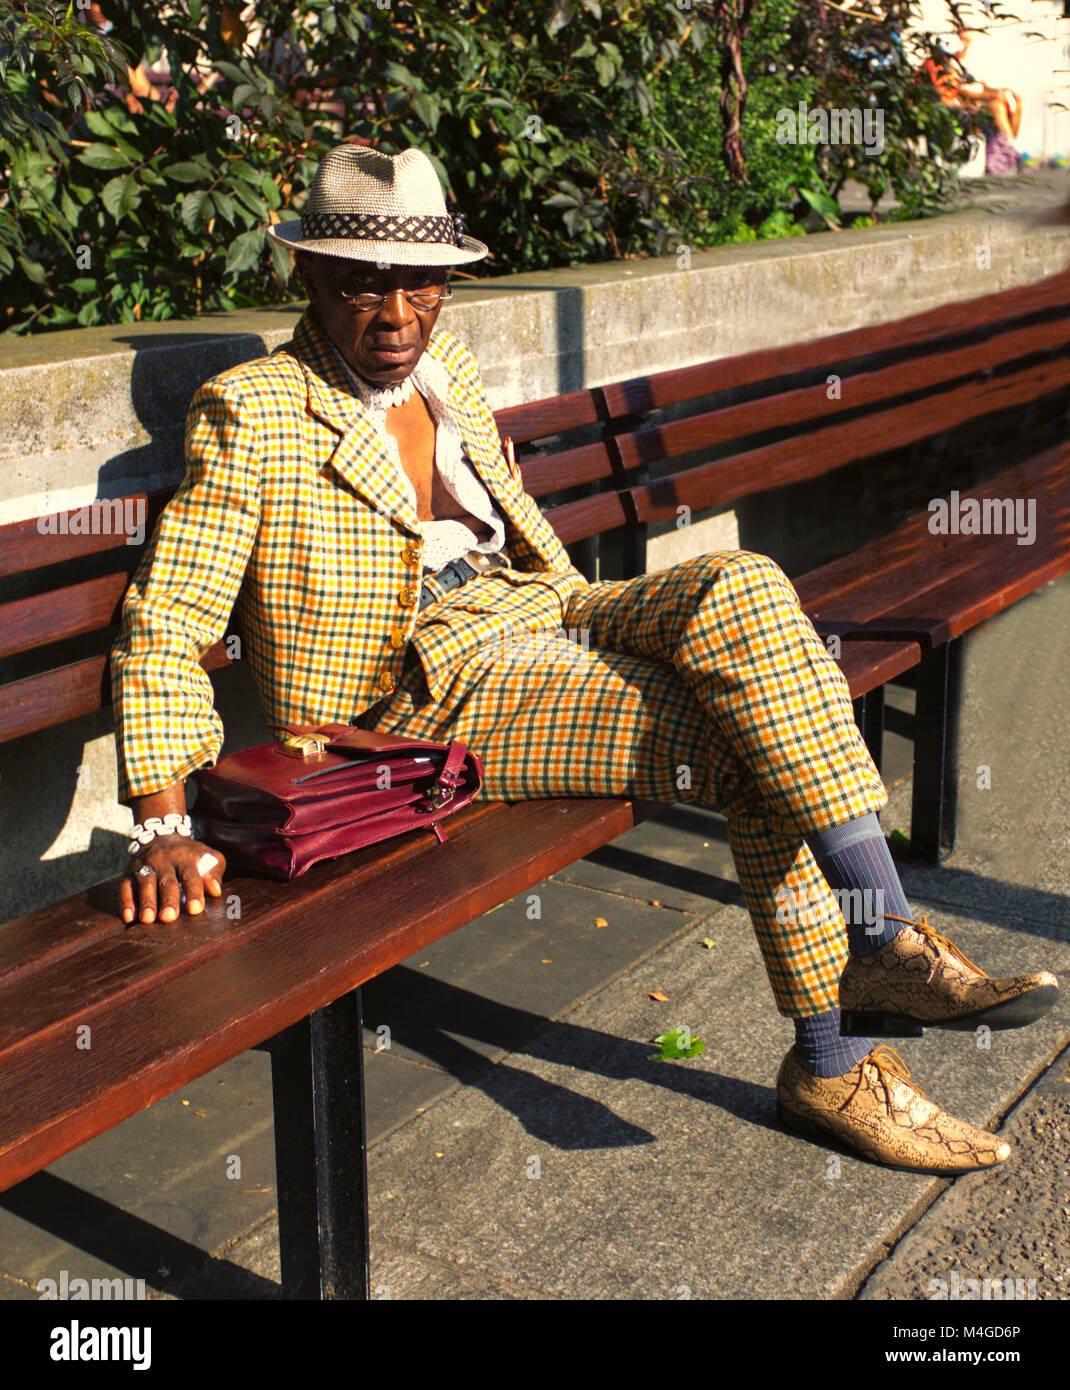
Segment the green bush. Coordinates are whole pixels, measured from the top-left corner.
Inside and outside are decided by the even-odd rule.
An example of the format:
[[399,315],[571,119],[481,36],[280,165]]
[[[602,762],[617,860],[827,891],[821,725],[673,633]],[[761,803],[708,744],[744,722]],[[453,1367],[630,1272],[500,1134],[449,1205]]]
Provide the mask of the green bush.
[[[182,316],[286,300],[291,258],[264,234],[267,223],[298,210],[322,154],[343,138],[356,138],[392,153],[413,144],[429,153],[468,229],[493,249],[479,273],[493,274],[660,253],[680,242],[697,245],[797,234],[810,205],[826,216],[849,172],[877,191],[891,186],[910,212],[933,210],[947,191],[949,173],[915,158],[912,143],[920,130],[953,161],[962,130],[928,85],[914,82],[886,159],[863,167],[847,153],[776,143],[777,109],[874,93],[897,103],[909,82],[902,64],[888,76],[887,47],[858,41],[858,23],[811,0],[765,0],[752,13],[750,0],[552,0],[540,6],[517,0],[394,0],[362,6],[350,0],[259,0],[247,29],[237,0],[99,0],[111,29],[105,34],[51,0],[11,0],[0,28],[0,256],[2,327],[7,333]],[[741,123],[746,169],[729,176],[721,109],[724,53],[740,50],[747,94]],[[142,63],[171,72],[170,91],[134,98],[124,71]],[[823,14],[817,48],[802,20]]]

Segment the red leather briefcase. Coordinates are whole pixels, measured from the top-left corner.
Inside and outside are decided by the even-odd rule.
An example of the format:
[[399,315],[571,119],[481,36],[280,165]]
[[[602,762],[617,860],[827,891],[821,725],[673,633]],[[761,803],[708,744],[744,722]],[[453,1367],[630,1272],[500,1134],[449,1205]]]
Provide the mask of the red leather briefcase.
[[417,828],[429,829],[445,841],[440,820],[471,802],[482,785],[482,761],[461,742],[435,743],[357,729],[345,724],[284,727],[284,740],[227,755],[211,768],[192,774],[198,791],[194,813],[203,842],[283,880],[298,877],[314,864]]

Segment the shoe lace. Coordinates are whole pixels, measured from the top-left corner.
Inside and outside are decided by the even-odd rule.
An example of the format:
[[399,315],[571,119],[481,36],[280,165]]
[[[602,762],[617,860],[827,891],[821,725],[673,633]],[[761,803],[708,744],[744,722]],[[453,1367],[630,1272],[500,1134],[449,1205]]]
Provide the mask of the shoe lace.
[[859,1079],[851,1093],[838,1109],[845,1110],[861,1088],[866,1079],[866,1063],[874,1068],[883,1087],[889,1110],[893,1105],[891,1087],[894,1081],[906,1082],[913,1090],[918,1091],[918,1087],[910,1081],[910,1072],[904,1061],[894,1049],[887,1045],[876,1045],[873,1050],[863,1061],[860,1067]]
[[965,956],[963,952],[947,938],[937,932],[927,921],[927,915],[923,912],[920,922],[885,913],[885,921],[899,921],[913,927],[935,950],[927,983],[931,981],[939,962],[938,953],[941,948],[949,951],[970,969],[982,975],[985,973]]

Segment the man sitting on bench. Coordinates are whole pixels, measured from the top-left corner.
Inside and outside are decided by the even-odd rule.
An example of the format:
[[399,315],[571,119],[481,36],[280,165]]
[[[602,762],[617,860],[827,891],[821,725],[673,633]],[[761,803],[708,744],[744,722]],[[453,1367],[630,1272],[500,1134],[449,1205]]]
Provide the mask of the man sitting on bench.
[[[1011,1146],[928,1102],[897,1055],[863,1034],[920,1035],[923,1028],[1019,1027],[1052,1007],[1058,983],[1048,972],[991,980],[924,921],[914,922],[875,814],[888,798],[854,720],[847,682],[805,616],[790,581],[770,558],[742,551],[712,553],[633,580],[586,582],[505,457],[473,356],[455,336],[435,328],[451,267],[488,254],[448,213],[432,161],[414,148],[395,156],[347,143],[324,157],[299,221],[276,225],[270,234],[294,252],[311,301],[290,342],[271,355],[227,370],[199,390],[188,413],[186,473],[127,592],[112,664],[121,794],[139,823],[120,897],[123,920],[168,923],[220,895],[224,856],[191,837],[183,778],[219,757],[223,732],[200,656],[224,636],[234,602],[269,724],[347,722],[420,739],[463,739],[483,756],[487,798],[614,797],[697,803],[722,810],[737,871],[780,1013],[795,1020],[796,1038],[777,1075],[778,1112],[785,1123],[902,1168],[954,1174],[1005,1160]],[[583,642],[554,640],[563,628],[583,634]]]

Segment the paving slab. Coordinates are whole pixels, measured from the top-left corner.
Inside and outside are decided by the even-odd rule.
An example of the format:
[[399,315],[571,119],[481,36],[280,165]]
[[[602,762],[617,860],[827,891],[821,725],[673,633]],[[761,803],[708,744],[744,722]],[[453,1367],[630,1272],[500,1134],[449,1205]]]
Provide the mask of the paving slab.
[[[727,906],[549,1025],[538,1038],[382,1141],[371,1153],[372,1282],[380,1297],[703,1298],[850,1298],[896,1236],[911,1225],[945,1185],[940,1179],[892,1171],[784,1132],[774,1117],[775,1070],[792,1037],[791,1024],[775,1015],[749,920],[741,909]],[[1065,1006],[1028,1030],[992,1035],[989,1048],[977,1048],[974,1035],[933,1033],[897,1046],[928,1094],[975,1124],[993,1124],[1070,1037],[1070,1017]],[[654,1033],[684,1024],[707,1043],[707,1054],[688,1062],[649,1061]],[[1018,933],[1006,924],[973,924],[973,938],[984,965],[1002,971],[1019,946]],[[1070,970],[1070,943],[1038,937],[1031,942],[1036,965]],[[960,940],[968,920],[931,910],[936,928]],[[723,954],[701,948],[707,932],[726,943]],[[242,1264],[248,1255],[238,1241],[229,1258]],[[667,993],[667,1004],[649,999],[651,992]]]
[[859,1290],[859,1300],[930,1300],[944,1302],[1062,1301],[1070,1297],[1070,1052],[1064,1052],[1041,1080],[1012,1111],[1001,1131],[1029,1161],[1011,1161],[997,1168],[965,1176],[948,1187]]

